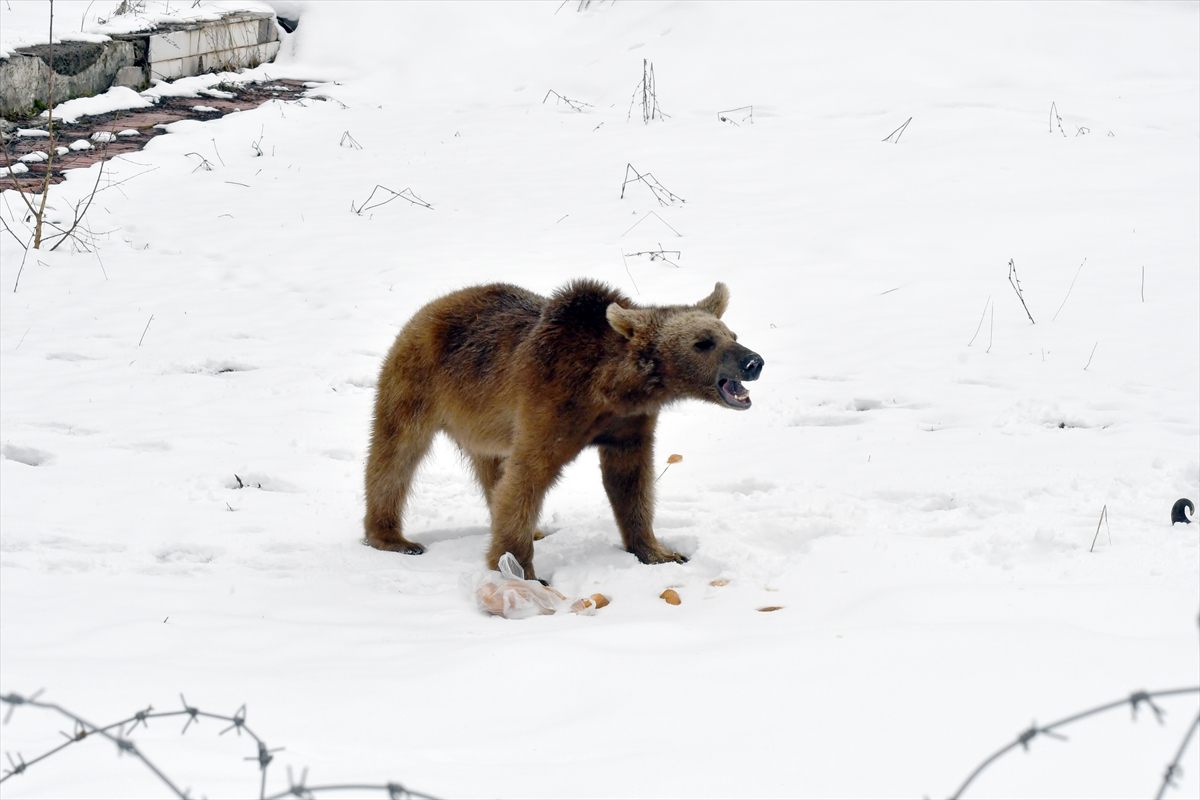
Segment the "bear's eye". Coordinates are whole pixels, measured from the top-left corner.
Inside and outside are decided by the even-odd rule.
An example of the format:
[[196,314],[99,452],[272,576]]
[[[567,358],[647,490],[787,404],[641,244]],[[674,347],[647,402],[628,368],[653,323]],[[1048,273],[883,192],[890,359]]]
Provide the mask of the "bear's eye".
[[715,347],[715,343],[710,339],[705,339],[695,343],[695,349],[702,352],[709,351]]

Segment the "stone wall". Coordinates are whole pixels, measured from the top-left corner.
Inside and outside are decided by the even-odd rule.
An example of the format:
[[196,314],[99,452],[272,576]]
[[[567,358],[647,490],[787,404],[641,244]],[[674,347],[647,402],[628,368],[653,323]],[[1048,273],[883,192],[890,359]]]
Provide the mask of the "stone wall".
[[144,33],[115,35],[109,42],[62,42],[54,45],[52,56],[48,45],[21,48],[0,62],[0,115],[7,117],[28,117],[48,104],[51,68],[54,74],[54,103],[105,92],[114,84],[141,90],[147,86],[151,78],[172,79],[216,71],[234,71],[272,61],[280,48],[279,32],[274,15],[260,12],[233,12],[213,21],[160,26]]
[[[103,93],[112,86],[121,68],[137,65],[140,50],[144,55],[145,45],[139,48],[137,42],[116,40],[102,43],[78,42],[64,42],[56,44],[53,49],[54,76],[53,87],[55,105],[73,98]],[[0,116],[29,115],[49,103],[51,67],[50,47],[46,44],[19,50],[6,59],[0,60]]]

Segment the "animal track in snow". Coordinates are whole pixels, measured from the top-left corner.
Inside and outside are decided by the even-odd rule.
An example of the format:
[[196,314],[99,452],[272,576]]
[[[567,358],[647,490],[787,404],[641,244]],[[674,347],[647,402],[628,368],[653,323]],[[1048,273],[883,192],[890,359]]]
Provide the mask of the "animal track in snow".
[[47,423],[34,423],[34,427],[44,428],[66,435],[91,435],[98,432],[94,429],[84,428],[74,424],[53,422]]
[[171,443],[161,440],[142,440],[124,443],[117,446],[137,452],[165,452],[173,449]]
[[746,478],[735,483],[714,485],[710,487],[712,490],[728,492],[734,494],[749,495],[757,492],[766,493],[778,488],[777,485],[768,481],[759,480],[752,478]]
[[30,447],[7,443],[0,449],[3,458],[25,464],[34,467],[49,463],[52,459],[52,454]]
[[156,560],[162,563],[210,563],[217,557],[217,551],[206,547],[167,547],[158,549],[154,554]]
[[213,362],[206,362],[206,369],[213,374],[222,374],[234,372],[251,371],[256,369],[256,367],[249,365],[231,361]]
[[208,360],[203,364],[179,369],[175,371],[191,374],[199,374],[218,375],[237,372],[243,372],[257,370],[256,366],[232,360]]
[[350,377],[343,380],[342,385],[353,387],[359,389],[374,390],[377,386],[377,381],[376,377],[359,375],[359,376]]
[[99,360],[93,357],[67,351],[47,353],[46,358],[49,360],[58,360],[72,362]]
[[223,482],[226,488],[235,490],[244,489],[258,489],[273,492],[296,493],[301,491],[297,486],[285,481],[258,473],[240,472],[234,474]]
[[844,426],[861,424],[867,421],[860,416],[845,414],[831,413],[833,414],[802,414],[794,416],[788,423],[789,427],[825,427]]

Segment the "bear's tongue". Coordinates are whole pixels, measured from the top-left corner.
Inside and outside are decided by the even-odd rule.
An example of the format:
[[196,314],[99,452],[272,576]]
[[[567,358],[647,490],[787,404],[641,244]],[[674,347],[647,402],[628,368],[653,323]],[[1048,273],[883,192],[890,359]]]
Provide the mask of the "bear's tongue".
[[721,379],[718,383],[719,391],[728,402],[733,405],[749,405],[750,401],[748,390],[739,381],[728,379]]

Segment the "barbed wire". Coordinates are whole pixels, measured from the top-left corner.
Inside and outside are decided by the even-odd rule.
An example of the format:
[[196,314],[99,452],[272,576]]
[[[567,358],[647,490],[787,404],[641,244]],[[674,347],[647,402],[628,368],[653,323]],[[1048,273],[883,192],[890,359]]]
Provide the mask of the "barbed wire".
[[[256,744],[256,753],[243,760],[257,762],[261,774],[259,800],[281,800],[285,798],[315,798],[317,794],[344,791],[379,791],[392,800],[434,800],[431,796],[408,788],[398,783],[373,784],[367,783],[307,785],[307,767],[296,781],[289,766],[287,773],[287,790],[270,795],[266,793],[268,767],[282,748],[270,748],[246,723],[246,706],[242,705],[231,716],[207,712],[188,704],[184,696],[180,695],[181,709],[155,712],[151,705],[123,719],[103,726],[93,724],[59,705],[38,700],[44,689],[27,697],[12,693],[0,696],[0,701],[9,707],[3,721],[6,726],[19,705],[55,711],[73,722],[73,733],[60,732],[67,741],[27,761],[18,751],[15,760],[11,752],[4,753],[9,763],[0,779],[0,784],[24,772],[34,765],[61,752],[93,735],[99,735],[116,745],[118,754],[127,754],[142,762],[177,798],[188,800],[190,789],[182,790],[140,750],[130,736],[140,725],[149,728],[148,720],[187,716],[181,735],[202,718],[230,723],[218,735],[232,731],[249,736]],[[950,797],[958,800],[982,772],[1003,756],[1019,747],[1027,751],[1031,742],[1040,735],[1065,740],[1058,730],[1081,720],[1128,705],[1135,722],[1140,705],[1145,704],[1162,725],[1164,712],[1153,700],[1158,698],[1200,693],[1200,686],[1150,692],[1138,691],[1126,697],[1079,712],[1046,725],[1034,724],[980,763]],[[1192,738],[1200,729],[1200,713],[1196,715],[1172,760],[1164,771],[1156,800],[1162,800],[1168,788],[1177,788],[1176,778],[1182,773],[1179,763]]]
[[[1188,694],[1200,694],[1200,686],[1151,692],[1137,691],[1127,697],[1082,711],[1044,726],[1034,725],[1021,733],[1011,742],[983,760],[951,796],[949,800],[958,800],[979,774],[1003,756],[1019,747],[1029,751],[1029,743],[1039,735],[1043,735],[1062,740],[1067,739],[1056,730],[1084,719],[1127,705],[1131,706],[1132,718],[1136,721],[1139,706],[1144,702],[1154,714],[1160,725],[1164,723],[1163,717],[1164,711],[1152,701],[1156,698]],[[1200,712],[1186,731],[1182,742],[1172,761],[1165,769],[1156,800],[1161,800],[1169,787],[1177,787],[1175,780],[1181,772],[1179,762],[1192,737],[1200,726]]]
[[65,750],[94,735],[99,735],[116,745],[118,754],[130,755],[140,761],[178,798],[188,800],[190,789],[182,790],[143,753],[130,736],[140,725],[149,728],[148,720],[187,716],[181,735],[187,733],[189,727],[201,719],[211,719],[229,723],[218,735],[234,730],[240,737],[244,732],[255,742],[257,752],[243,760],[257,762],[261,774],[259,800],[280,800],[287,797],[314,798],[317,794],[341,791],[377,791],[383,793],[391,800],[434,800],[431,796],[408,788],[398,783],[374,784],[367,783],[307,785],[307,767],[302,771],[299,781],[295,781],[290,766],[287,771],[288,789],[270,796],[266,792],[268,767],[282,748],[271,749],[246,723],[246,705],[239,707],[232,716],[210,713],[188,704],[184,696],[180,695],[182,709],[155,712],[151,705],[121,720],[105,725],[95,725],[59,705],[37,700],[43,689],[27,697],[12,693],[0,696],[0,701],[9,707],[3,721],[6,726],[19,705],[54,711],[73,721],[72,734],[60,731],[67,741],[28,761],[18,752],[15,759],[10,751],[5,753],[8,763],[0,780],[0,784],[24,772],[32,766]]

